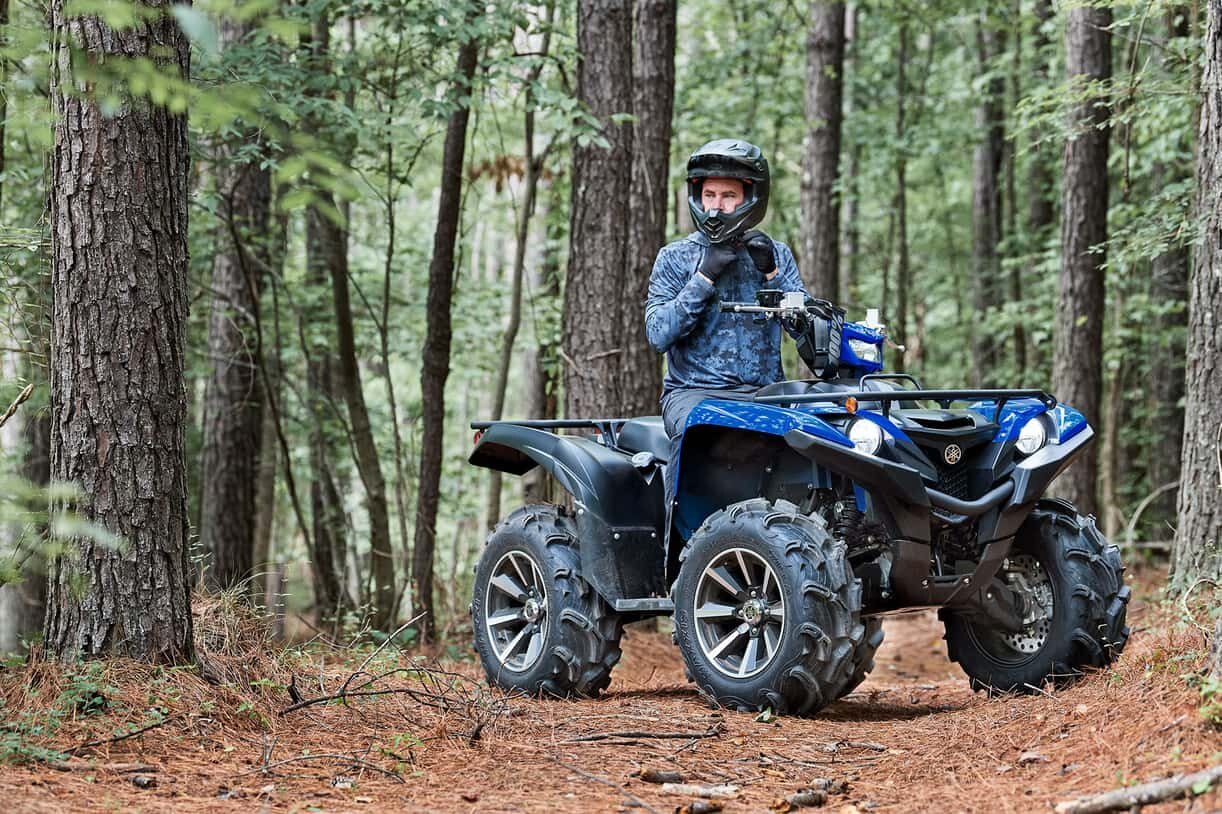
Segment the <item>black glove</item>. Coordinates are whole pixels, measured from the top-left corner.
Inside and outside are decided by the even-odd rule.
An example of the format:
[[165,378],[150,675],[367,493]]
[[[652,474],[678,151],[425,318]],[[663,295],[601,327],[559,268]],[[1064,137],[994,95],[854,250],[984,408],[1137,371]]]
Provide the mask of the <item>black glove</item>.
[[713,283],[736,261],[737,257],[735,251],[729,244],[719,243],[709,245],[702,261],[697,271]]
[[758,230],[751,230],[742,235],[742,240],[757,270],[765,277],[773,272],[776,268],[774,245],[771,239],[764,233]]

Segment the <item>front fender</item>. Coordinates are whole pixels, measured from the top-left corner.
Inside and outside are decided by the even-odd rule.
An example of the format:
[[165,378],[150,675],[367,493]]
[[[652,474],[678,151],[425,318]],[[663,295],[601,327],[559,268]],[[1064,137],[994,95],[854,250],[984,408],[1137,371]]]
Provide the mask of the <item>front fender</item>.
[[664,504],[661,472],[638,470],[625,455],[584,437],[562,436],[543,430],[506,423],[492,425],[482,434],[468,460],[471,464],[520,476],[540,465],[574,498],[583,575],[607,602],[665,595]]

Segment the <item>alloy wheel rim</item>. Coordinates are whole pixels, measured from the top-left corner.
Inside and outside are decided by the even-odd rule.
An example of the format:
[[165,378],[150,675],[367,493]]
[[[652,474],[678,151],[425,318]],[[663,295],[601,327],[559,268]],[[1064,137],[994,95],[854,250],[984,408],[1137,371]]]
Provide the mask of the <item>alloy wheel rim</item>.
[[526,672],[537,662],[542,654],[549,626],[548,599],[542,571],[533,557],[524,551],[512,550],[503,555],[494,566],[486,589],[485,606],[485,629],[494,655],[500,667],[511,672]]
[[781,585],[772,567],[756,553],[743,548],[733,548],[719,554],[702,570],[696,588],[693,610],[698,644],[705,659],[724,675],[738,679],[748,678],[761,672],[775,659],[784,637],[786,608]]

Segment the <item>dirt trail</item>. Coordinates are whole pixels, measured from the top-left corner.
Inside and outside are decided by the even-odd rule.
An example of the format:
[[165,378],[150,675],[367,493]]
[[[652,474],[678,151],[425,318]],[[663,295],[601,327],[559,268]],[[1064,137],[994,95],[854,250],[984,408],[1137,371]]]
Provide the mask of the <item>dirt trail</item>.
[[[506,713],[472,740],[468,725],[452,713],[432,719],[427,732],[385,698],[363,704],[319,706],[283,717],[267,714],[267,727],[216,727],[195,718],[90,752],[96,768],[54,772],[43,764],[2,770],[0,788],[15,811],[160,810],[596,812],[635,809],[670,813],[694,798],[669,794],[632,776],[640,768],[679,771],[689,783],[735,785],[735,797],[724,802],[726,812],[758,812],[820,778],[847,781],[847,792],[830,797],[827,811],[1041,811],[1074,796],[1199,768],[1222,759],[1222,733],[1203,724],[1196,712],[1199,699],[1180,677],[1203,659],[1203,639],[1196,629],[1176,630],[1138,601],[1130,614],[1136,635],[1115,669],[1048,696],[991,698],[970,692],[965,677],[946,659],[940,624],[932,612],[889,618],[875,671],[859,690],[813,719],[758,722],[755,715],[710,709],[684,679],[681,661],[667,634],[629,628],[610,691],[600,700],[573,702],[511,700]],[[156,786],[139,790],[128,773],[98,766],[134,760],[153,764]],[[1184,801],[1149,810],[1211,811],[1222,803],[1216,792],[1187,807]],[[302,760],[303,749],[312,755],[360,753],[367,766],[322,757]],[[475,677],[475,665],[464,661],[454,669]],[[264,775],[262,765],[292,758]]]

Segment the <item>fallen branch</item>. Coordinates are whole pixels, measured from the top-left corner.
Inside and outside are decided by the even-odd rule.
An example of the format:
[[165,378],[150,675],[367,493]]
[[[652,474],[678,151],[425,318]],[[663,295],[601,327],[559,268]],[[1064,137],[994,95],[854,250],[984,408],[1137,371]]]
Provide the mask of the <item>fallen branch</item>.
[[179,717],[178,715],[171,715],[159,721],[141,728],[114,737],[86,742],[66,751],[66,754],[75,755],[81,751],[86,749],[108,744],[119,742],[145,733],[149,731],[160,727]]
[[654,808],[627,790],[623,785],[602,777],[588,773],[580,769],[553,758],[550,758],[558,765],[582,777],[615,789],[625,796],[635,807],[642,808],[654,814],[660,814]]
[[1091,797],[1062,802],[1055,806],[1056,814],[1093,814],[1134,809],[1161,802],[1195,796],[1208,792],[1215,784],[1222,780],[1222,764],[1188,775],[1176,775],[1166,779],[1111,791]]
[[726,784],[708,786],[688,783],[664,783],[661,790],[663,793],[710,799],[727,799],[736,797],[739,790],[737,786]]
[[614,738],[627,739],[699,739],[717,737],[722,733],[721,723],[710,727],[704,733],[690,732],[665,732],[631,731],[597,733],[581,736],[565,741],[565,743],[574,743],[600,741]]
[[340,753],[319,753],[292,757],[279,760],[236,775],[238,777],[258,772],[266,775],[271,769],[296,762],[315,760],[330,760],[341,761],[352,767],[362,768],[377,772],[401,783],[405,782],[400,773],[380,767],[375,764],[361,759],[353,755]]

